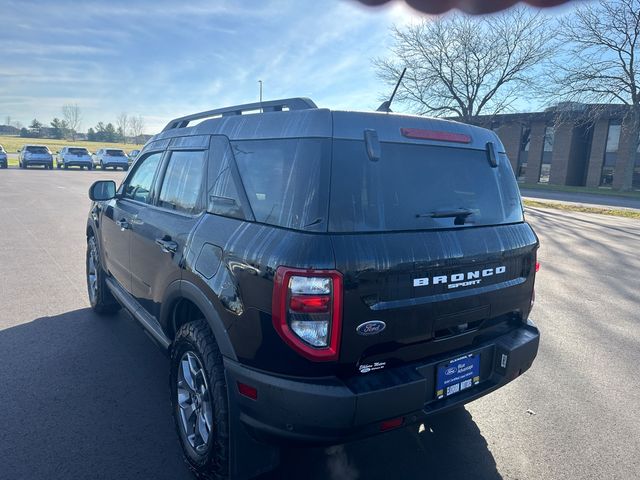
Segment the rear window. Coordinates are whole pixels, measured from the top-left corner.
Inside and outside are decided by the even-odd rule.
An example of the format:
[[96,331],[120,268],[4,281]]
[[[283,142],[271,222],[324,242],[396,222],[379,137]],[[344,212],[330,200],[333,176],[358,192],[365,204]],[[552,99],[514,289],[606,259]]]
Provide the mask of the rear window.
[[49,152],[47,147],[39,146],[29,146],[25,148],[27,152],[37,154],[48,154]]
[[87,149],[83,148],[69,148],[68,151],[68,153],[76,155],[88,155],[88,153]]
[[328,186],[330,163],[330,139],[303,138],[301,139],[290,139],[239,141],[232,142],[232,147],[242,182],[255,218],[257,222],[295,229],[314,231],[327,231]]
[[116,156],[118,157],[125,156],[125,155],[124,151],[120,150],[107,149],[105,152],[107,156]]
[[491,168],[485,151],[460,148],[412,144],[382,143],[380,161],[369,161],[363,141],[335,140],[333,151],[329,230],[336,232],[390,231],[453,228],[521,222],[523,218],[519,191],[507,157],[499,154],[499,167]]

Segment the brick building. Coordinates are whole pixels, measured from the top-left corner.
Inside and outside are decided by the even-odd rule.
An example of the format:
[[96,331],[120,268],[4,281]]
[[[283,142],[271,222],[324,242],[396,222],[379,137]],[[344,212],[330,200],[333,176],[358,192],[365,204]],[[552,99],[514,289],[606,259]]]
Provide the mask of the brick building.
[[628,119],[629,107],[618,105],[588,105],[571,103],[548,109],[544,112],[482,116],[476,117],[473,123],[492,129],[499,135],[505,147],[519,182],[530,184],[541,183],[621,189],[624,185],[628,162],[635,162],[630,183],[633,189],[640,190],[640,149],[634,148],[639,131],[633,132]]

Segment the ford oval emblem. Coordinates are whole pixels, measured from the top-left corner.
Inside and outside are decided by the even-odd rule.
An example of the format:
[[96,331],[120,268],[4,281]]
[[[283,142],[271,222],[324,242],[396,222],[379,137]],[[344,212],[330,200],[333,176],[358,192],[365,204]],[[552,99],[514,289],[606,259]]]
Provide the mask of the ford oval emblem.
[[382,321],[376,320],[368,321],[361,324],[356,327],[356,332],[360,335],[366,336],[373,335],[377,334],[383,331],[386,327],[386,323]]

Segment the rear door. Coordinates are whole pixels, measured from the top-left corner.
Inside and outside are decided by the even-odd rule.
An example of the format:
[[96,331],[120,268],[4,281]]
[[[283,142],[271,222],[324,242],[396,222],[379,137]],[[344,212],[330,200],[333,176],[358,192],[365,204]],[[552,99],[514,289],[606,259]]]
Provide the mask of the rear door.
[[[486,151],[445,145],[441,146],[382,142],[379,162],[369,160],[364,142],[355,140],[334,140],[329,225],[338,269],[344,276],[343,331],[341,361],[370,365],[376,362],[406,362],[461,348],[464,337],[468,344],[487,327],[516,317],[527,318],[533,284],[537,240],[532,230],[524,221],[518,189],[507,156],[499,155],[498,166],[491,166]],[[384,322],[386,328],[371,335],[364,322]]]
[[159,316],[162,297],[168,285],[180,278],[185,249],[192,231],[204,211],[203,184],[205,179],[208,138],[195,137],[201,139],[191,142],[196,146],[173,145],[166,153],[158,180],[153,205],[139,210],[132,232],[132,246],[131,265],[133,294],[142,306],[152,315]]
[[107,269],[111,274],[128,292],[132,292],[130,264],[131,232],[136,221],[138,212],[152,201],[151,195],[154,182],[162,156],[161,151],[145,155],[125,180],[119,189],[117,197],[106,204],[101,225],[103,249]]

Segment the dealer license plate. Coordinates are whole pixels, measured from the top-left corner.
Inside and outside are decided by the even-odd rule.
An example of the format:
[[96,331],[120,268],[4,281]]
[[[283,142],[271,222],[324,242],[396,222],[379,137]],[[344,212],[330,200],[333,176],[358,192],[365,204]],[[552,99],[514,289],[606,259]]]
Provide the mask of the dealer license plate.
[[441,399],[453,395],[478,384],[480,380],[480,354],[475,353],[461,356],[441,364],[437,367],[436,390],[436,395],[437,399]]

